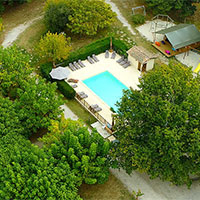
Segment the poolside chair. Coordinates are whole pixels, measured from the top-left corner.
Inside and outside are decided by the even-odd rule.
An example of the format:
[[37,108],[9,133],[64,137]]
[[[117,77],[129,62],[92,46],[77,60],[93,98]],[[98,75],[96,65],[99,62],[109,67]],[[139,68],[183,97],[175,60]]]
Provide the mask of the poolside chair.
[[77,94],[77,98],[80,99],[80,100],[88,97],[88,95],[83,92],[78,92]]
[[93,109],[94,109],[100,106],[97,105],[99,104],[93,104],[89,107]]
[[127,64],[126,62],[123,66],[122,64],[123,68],[126,68],[130,66],[131,65],[130,61],[127,61]]
[[128,59],[124,59],[123,61],[119,63],[121,66],[122,64],[122,66],[128,62]]
[[94,62],[90,56],[88,56],[87,59],[88,60],[90,64],[94,64]]
[[73,71],[77,70],[76,69],[71,62],[70,64],[69,62],[69,68]]
[[111,59],[115,59],[116,55],[116,52],[114,50],[111,56]]
[[75,88],[79,86],[76,84],[71,85],[72,88]]
[[103,109],[102,108],[98,106],[97,108],[94,108],[94,112],[99,112]]
[[124,60],[124,56],[123,55],[122,57],[115,62],[119,63],[122,62]]
[[73,66],[74,65],[76,69],[80,69],[81,67],[76,63],[78,62],[73,62]]
[[82,68],[85,67],[86,67],[84,63],[83,63],[79,58],[78,63]]
[[92,57],[95,62],[99,62],[99,60],[94,53],[93,55],[92,53]]
[[105,53],[105,58],[109,58],[109,51],[107,49]]

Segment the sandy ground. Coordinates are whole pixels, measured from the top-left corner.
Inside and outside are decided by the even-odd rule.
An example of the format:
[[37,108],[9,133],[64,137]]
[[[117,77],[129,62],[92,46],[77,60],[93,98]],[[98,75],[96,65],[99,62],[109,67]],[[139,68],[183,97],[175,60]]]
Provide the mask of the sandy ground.
[[5,38],[2,44],[3,47],[5,48],[11,45],[18,37],[21,33],[25,31],[25,29],[26,29],[33,23],[38,20],[42,18],[42,16],[40,16],[38,17],[33,19],[29,21],[24,23],[25,24],[20,24],[20,25],[14,28],[6,34]]
[[111,0],[105,0],[106,3],[110,4],[111,8],[117,15],[117,17],[125,27],[127,27],[130,32],[134,35],[136,34],[134,30],[133,30],[131,26],[128,22],[122,15],[115,3],[111,2]]
[[200,200],[200,182],[198,181],[194,182],[190,189],[189,189],[185,186],[178,187],[170,184],[169,182],[164,182],[157,178],[158,179],[152,179],[154,180],[149,179],[148,175],[139,173],[137,172],[132,173],[130,176],[123,170],[111,169],[111,172],[119,179],[120,179],[130,192],[134,191],[138,191],[139,188],[143,194],[144,192],[144,195],[139,199],[142,200]]
[[[147,21],[146,23],[138,27],[137,28],[137,29],[142,36],[145,37],[148,41],[153,42],[154,40],[155,39],[156,41],[160,41],[163,39],[163,35],[157,34],[156,35],[156,39],[154,38],[154,34],[152,32],[154,29],[154,25],[156,24],[152,24],[152,21]],[[181,63],[187,65],[189,68],[190,66],[194,69],[193,70],[197,67],[198,63],[200,63],[200,55],[191,51],[190,50],[188,57],[187,55],[184,59],[184,53],[180,54],[176,56],[175,56],[177,60],[181,62]],[[168,24],[164,21],[159,20],[158,23],[157,31],[161,30],[167,27],[170,27],[174,25],[173,23],[168,23]]]

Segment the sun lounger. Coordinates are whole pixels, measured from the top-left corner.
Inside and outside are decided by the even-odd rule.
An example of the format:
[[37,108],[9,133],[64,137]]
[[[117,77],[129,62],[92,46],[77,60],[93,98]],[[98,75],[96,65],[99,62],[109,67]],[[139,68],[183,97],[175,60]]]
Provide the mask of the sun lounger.
[[128,59],[124,59],[123,61],[119,63],[121,66],[122,64],[122,66],[128,62]]
[[116,55],[116,52],[114,50],[111,56],[111,59],[115,59]]
[[71,62],[70,64],[69,62],[69,68],[73,71],[77,70],[76,69]]
[[86,67],[84,63],[80,60],[78,60],[79,65],[82,67]]
[[77,94],[77,98],[82,99],[87,98],[89,96],[83,92],[78,92]]
[[92,57],[95,62],[99,62],[99,60],[94,53],[93,55],[92,53]]
[[123,61],[124,60],[124,56],[121,57],[121,58],[116,61],[117,62],[119,63]]
[[99,107],[95,108],[94,109],[95,112],[99,112],[103,109],[102,108],[98,106]]
[[78,62],[73,62],[73,66],[74,65],[76,69],[80,69],[81,67],[76,63]]
[[87,59],[88,60],[90,64],[94,64],[94,62],[90,56],[88,56]]
[[107,49],[105,53],[105,58],[109,58],[109,51]]
[[131,64],[129,60],[128,62],[123,65],[122,64],[123,68],[126,68],[130,66]]
[[75,88],[79,86],[76,84],[71,85],[72,88]]
[[90,106],[93,110],[94,109],[100,106],[97,105],[99,104],[94,104]]

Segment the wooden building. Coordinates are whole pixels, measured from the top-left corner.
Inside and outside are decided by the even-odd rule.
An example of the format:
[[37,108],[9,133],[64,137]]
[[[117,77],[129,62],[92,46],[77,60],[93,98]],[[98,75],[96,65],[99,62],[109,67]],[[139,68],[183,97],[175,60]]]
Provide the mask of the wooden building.
[[132,48],[127,51],[128,55],[128,59],[131,63],[131,65],[136,66],[138,70],[144,72],[149,70],[153,68],[154,64],[154,60],[156,57],[156,56],[145,49],[141,46],[133,46]]
[[156,32],[156,34],[162,34],[163,36],[163,40],[161,41],[157,41],[152,45],[168,57],[174,56],[181,53],[186,52],[192,49],[194,49],[200,47],[200,33],[198,29],[192,24],[178,24],[180,25],[173,26],[169,28],[161,30]]

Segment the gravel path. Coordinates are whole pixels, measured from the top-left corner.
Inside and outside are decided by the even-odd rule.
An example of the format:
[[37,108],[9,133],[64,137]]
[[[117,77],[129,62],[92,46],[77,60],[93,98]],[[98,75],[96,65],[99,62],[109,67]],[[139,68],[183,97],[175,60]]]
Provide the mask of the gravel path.
[[23,32],[32,24],[36,21],[42,18],[44,16],[40,16],[38,17],[33,19],[24,23],[25,24],[20,24],[20,25],[14,28],[6,34],[5,38],[2,44],[3,47],[5,48],[9,46],[17,39],[19,35]]
[[127,27],[130,32],[134,35],[136,34],[129,23],[128,22],[122,15],[117,6],[112,2],[110,1],[112,0],[105,0],[106,3],[110,4],[112,10],[117,14],[117,18],[121,21],[124,26]]

